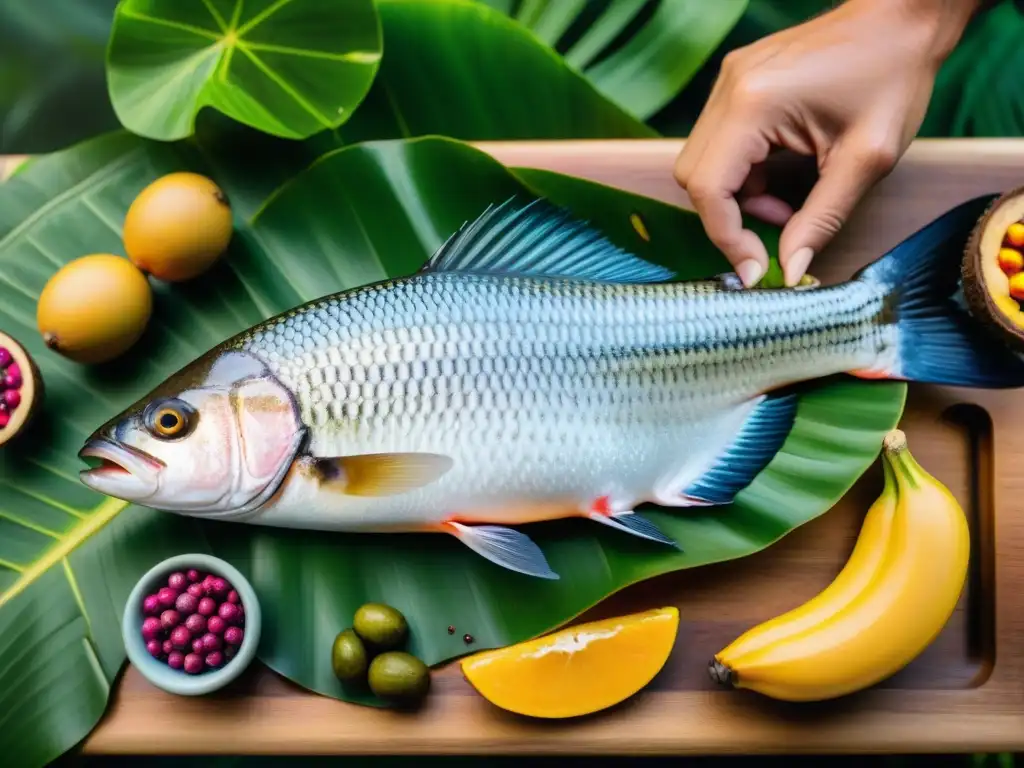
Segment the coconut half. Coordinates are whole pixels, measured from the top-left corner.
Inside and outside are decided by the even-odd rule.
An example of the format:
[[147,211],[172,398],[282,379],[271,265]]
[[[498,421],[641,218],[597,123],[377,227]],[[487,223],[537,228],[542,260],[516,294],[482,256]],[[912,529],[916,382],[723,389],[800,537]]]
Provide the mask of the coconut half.
[[1003,248],[1008,227],[1024,219],[1024,187],[1018,187],[995,200],[976,225],[966,245],[962,266],[964,295],[971,313],[1011,346],[1020,351],[1024,351],[1024,312],[1020,303],[1010,295],[1010,278],[999,265],[999,251]]

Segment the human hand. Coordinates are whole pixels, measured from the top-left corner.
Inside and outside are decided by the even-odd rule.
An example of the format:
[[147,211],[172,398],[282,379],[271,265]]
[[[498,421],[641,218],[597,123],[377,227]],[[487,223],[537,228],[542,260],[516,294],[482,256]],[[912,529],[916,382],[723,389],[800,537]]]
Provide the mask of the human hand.
[[[813,257],[837,234],[864,193],[893,167],[917,133],[925,114],[938,68],[952,50],[973,13],[978,9],[979,0],[848,0],[830,12],[728,53],[706,104],[675,164],[675,178],[689,195],[710,239],[725,254],[746,286],[754,285],[767,271],[767,248],[753,231],[742,227],[741,210],[782,227],[778,256],[788,287],[797,284]],[[770,191],[764,162],[775,148],[816,157],[820,176],[798,212]]]

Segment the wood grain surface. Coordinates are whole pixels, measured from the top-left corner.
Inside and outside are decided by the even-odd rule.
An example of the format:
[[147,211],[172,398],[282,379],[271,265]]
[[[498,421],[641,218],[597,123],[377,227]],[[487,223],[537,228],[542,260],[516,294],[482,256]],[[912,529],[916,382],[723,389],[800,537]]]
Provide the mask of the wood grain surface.
[[[704,669],[712,654],[744,629],[810,598],[835,576],[851,550],[863,514],[882,486],[877,464],[835,508],[759,554],[730,563],[686,571],[639,584],[604,602],[581,620],[668,604],[679,605],[682,619],[677,646],[666,668],[645,690],[613,710],[571,722],[536,722],[499,711],[473,692],[453,665],[435,674],[432,696],[422,712],[405,714],[354,706],[305,692],[256,664],[230,690],[202,699],[182,699],[159,692],[129,667],[114,693],[108,714],[83,746],[87,753],[164,753],[405,754],[416,753],[649,754],[1024,751],[1024,474],[1018,470],[1024,451],[1024,394],[913,386],[903,425],[918,461],[949,486],[972,516],[974,547],[970,579],[957,612],[935,643],[905,670],[874,689],[827,704],[786,706],[740,692],[715,690]],[[1024,184],[1024,140],[931,140],[915,142],[893,173],[869,194],[839,237],[813,264],[810,272],[827,282],[841,280],[959,201]],[[478,145],[508,165],[554,169],[690,207],[670,174],[681,140],[501,143]]]

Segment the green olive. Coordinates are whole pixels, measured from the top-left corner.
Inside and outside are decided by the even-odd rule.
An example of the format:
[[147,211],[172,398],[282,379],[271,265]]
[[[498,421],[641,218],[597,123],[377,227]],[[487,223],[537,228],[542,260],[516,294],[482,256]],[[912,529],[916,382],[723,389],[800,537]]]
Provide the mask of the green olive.
[[430,686],[430,676],[428,667],[419,659],[408,653],[400,651],[389,651],[381,654],[374,658],[369,667],[368,680],[371,691],[380,698],[390,702],[409,704],[418,702],[428,693]]
[[405,617],[396,609],[388,605],[376,603],[368,603],[360,607],[356,612],[354,618],[354,629],[363,640],[379,651],[396,649],[405,642],[408,632],[408,627]]
[[348,628],[338,634],[334,641],[332,649],[332,667],[335,674],[340,680],[348,682],[363,680],[367,671],[368,657],[364,644],[353,629]]

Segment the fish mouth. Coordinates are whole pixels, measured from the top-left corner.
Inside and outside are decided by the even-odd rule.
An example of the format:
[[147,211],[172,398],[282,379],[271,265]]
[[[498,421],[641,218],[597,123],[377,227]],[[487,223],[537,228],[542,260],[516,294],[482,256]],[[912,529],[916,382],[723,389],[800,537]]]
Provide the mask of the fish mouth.
[[131,501],[145,499],[155,494],[158,488],[159,473],[166,465],[158,459],[136,448],[104,438],[95,438],[88,441],[78,454],[81,459],[99,459],[99,465],[79,472],[80,480],[88,487],[101,493]]

